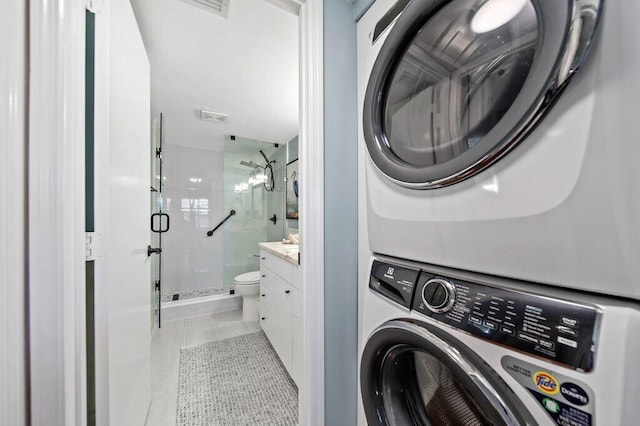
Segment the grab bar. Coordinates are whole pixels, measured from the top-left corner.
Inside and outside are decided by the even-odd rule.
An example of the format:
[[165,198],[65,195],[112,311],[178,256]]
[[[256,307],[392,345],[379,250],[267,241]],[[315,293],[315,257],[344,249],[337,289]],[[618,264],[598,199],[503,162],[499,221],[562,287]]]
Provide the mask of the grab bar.
[[214,228],[211,230],[207,232],[207,236],[210,237],[212,236],[215,231],[219,228],[232,216],[236,214],[236,212],[235,210],[231,210],[227,216]]

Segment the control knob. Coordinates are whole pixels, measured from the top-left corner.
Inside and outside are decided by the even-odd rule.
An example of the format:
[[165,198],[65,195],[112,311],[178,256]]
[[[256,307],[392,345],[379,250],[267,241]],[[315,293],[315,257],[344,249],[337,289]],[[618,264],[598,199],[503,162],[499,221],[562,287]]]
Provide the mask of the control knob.
[[436,313],[443,313],[449,311],[455,303],[455,286],[449,281],[442,278],[431,278],[424,286],[422,290],[422,300],[429,310]]

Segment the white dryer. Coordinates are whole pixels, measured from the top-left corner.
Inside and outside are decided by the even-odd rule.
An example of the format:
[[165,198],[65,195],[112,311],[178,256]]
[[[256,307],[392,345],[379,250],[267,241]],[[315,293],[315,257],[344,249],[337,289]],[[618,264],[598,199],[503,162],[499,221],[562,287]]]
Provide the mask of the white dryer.
[[467,425],[572,425],[576,426],[637,424],[640,413],[638,402],[640,394],[640,340],[635,337],[640,326],[640,306],[638,302],[576,294],[567,290],[549,292],[549,288],[485,275],[378,256],[371,263],[369,285],[364,295],[362,330],[365,338],[360,353],[361,425],[407,426],[436,424]]
[[367,146],[366,173],[369,248],[375,253],[582,290],[640,299],[640,107],[640,48],[640,2],[628,0],[377,0],[358,23],[360,130],[360,143]]

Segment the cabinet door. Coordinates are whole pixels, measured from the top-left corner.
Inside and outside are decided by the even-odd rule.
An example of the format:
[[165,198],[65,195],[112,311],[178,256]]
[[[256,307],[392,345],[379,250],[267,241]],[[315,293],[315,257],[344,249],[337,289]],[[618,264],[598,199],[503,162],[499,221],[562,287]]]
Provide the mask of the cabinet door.
[[279,348],[276,348],[285,367],[291,376],[293,375],[292,370],[292,311],[291,307],[292,296],[291,292],[292,288],[289,283],[282,281],[284,285],[280,290],[279,300],[281,300],[280,308],[278,315],[279,336],[281,339],[278,343]]
[[289,283],[292,281],[292,271],[293,265],[286,260],[282,259],[275,255],[268,252],[261,248],[261,267],[263,265],[268,268]]
[[302,288],[302,266],[296,265],[292,265],[292,278],[291,283],[295,288],[300,289]]
[[261,321],[262,327],[286,369],[291,375],[292,367],[292,293],[293,288],[281,277],[263,264],[261,266],[261,299],[260,303]]
[[259,305],[260,319],[261,327],[276,350],[278,338],[279,318],[278,312],[281,308],[280,307],[281,302],[278,296],[280,293],[279,288],[279,283],[276,279],[277,275],[268,268],[261,264],[260,300]]
[[302,378],[302,352],[301,350],[303,342],[302,301],[302,290],[292,287],[291,297],[292,315],[292,368],[291,375],[294,381],[300,389]]

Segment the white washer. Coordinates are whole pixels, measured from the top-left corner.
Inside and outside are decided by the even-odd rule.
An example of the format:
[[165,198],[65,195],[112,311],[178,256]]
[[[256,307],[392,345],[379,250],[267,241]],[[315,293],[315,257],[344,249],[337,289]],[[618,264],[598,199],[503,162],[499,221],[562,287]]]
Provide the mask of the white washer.
[[586,425],[619,425],[636,424],[640,414],[638,399],[640,392],[640,340],[636,338],[640,323],[640,305],[635,301],[619,301],[562,290],[549,291],[548,287],[385,257],[378,257],[372,262],[369,286],[364,295],[362,330],[365,337],[360,353],[360,388],[363,405],[359,425],[379,425],[470,424],[547,425],[563,424]]
[[366,173],[369,243],[371,252],[554,285],[640,299],[640,199],[638,188],[640,155],[638,105],[640,97],[640,52],[635,41],[640,40],[640,2],[592,0],[377,0],[358,23],[358,63],[360,118],[360,145],[367,145]]

